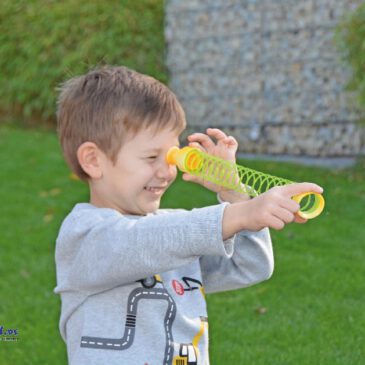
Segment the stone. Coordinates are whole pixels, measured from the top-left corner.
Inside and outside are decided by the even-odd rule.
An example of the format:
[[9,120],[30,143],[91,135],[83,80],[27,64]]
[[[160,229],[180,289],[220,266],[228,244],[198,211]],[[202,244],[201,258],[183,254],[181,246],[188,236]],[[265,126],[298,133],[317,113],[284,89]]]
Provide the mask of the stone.
[[355,106],[353,95],[345,90],[351,73],[343,63],[334,42],[334,32],[337,25],[347,11],[355,9],[363,0],[198,0],[166,0],[166,23],[165,34],[167,45],[166,63],[170,73],[170,86],[180,99],[187,115],[188,129],[186,135],[192,132],[203,131],[208,127],[218,127],[233,135],[239,142],[239,152],[281,155],[330,157],[335,156],[353,156],[365,153],[365,135],[364,126],[358,122],[365,117]]

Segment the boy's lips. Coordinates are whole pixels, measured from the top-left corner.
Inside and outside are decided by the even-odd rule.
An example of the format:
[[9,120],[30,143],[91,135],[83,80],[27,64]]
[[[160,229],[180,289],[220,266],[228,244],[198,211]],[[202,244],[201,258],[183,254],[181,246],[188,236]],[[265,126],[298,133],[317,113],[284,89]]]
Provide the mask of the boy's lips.
[[167,185],[165,186],[148,186],[144,187],[144,191],[145,190],[152,193],[156,194],[160,194],[164,192],[166,190],[167,186]]

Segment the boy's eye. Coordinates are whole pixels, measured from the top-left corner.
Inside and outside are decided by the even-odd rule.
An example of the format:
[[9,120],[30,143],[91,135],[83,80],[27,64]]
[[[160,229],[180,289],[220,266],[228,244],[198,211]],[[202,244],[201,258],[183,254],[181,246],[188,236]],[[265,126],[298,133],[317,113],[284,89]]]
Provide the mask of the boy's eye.
[[158,157],[156,156],[148,156],[147,159],[152,160],[156,159]]

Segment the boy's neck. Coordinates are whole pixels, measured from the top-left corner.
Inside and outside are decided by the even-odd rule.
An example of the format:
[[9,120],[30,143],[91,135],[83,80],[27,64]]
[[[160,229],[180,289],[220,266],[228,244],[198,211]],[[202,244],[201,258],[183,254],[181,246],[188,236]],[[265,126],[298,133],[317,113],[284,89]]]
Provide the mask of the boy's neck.
[[118,211],[123,214],[118,207],[105,197],[105,195],[100,192],[96,185],[98,185],[96,183],[92,181],[88,181],[89,187],[89,192],[90,196],[89,201],[93,206],[100,208],[109,208],[114,209]]

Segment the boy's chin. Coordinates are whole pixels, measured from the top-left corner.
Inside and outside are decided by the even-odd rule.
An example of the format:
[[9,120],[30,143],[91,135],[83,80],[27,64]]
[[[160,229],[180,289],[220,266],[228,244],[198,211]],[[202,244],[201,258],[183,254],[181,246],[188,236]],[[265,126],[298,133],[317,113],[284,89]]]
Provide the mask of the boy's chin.
[[160,200],[158,200],[158,201],[147,204],[143,207],[145,214],[149,214],[154,213],[160,208]]

